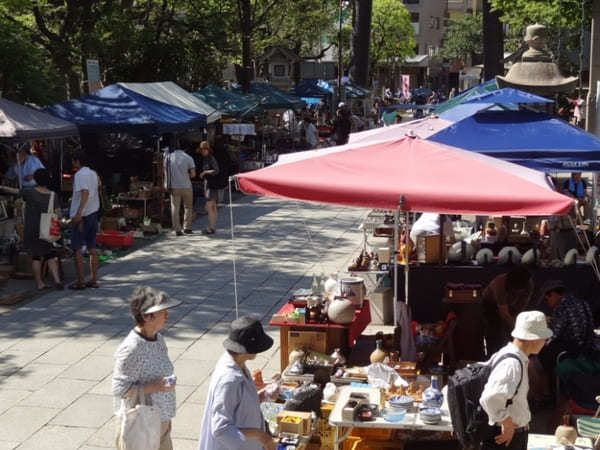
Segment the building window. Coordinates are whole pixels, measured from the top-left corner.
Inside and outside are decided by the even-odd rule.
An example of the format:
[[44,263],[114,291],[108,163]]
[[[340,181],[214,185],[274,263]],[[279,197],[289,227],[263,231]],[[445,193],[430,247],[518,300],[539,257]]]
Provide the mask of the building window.
[[411,23],[419,23],[419,13],[417,12],[411,12],[410,15],[411,19]]
[[273,67],[273,76],[276,77],[285,77],[286,75],[286,65],[282,64],[274,64]]
[[419,4],[420,0],[404,0],[402,1],[406,4]]

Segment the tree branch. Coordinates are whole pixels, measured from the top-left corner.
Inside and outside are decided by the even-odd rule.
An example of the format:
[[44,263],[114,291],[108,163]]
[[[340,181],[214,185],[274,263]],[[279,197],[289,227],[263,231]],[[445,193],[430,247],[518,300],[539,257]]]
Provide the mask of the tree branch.
[[333,44],[329,44],[327,47],[323,48],[319,54],[311,56],[302,57],[303,60],[315,60],[320,59],[324,57],[326,52],[332,47],[333,47]]
[[[252,20],[252,26],[253,28],[264,21],[266,17],[266,16],[273,7],[281,1],[282,0],[271,0],[271,2],[266,6],[265,7],[259,17],[256,19],[253,17]],[[254,16],[255,11],[253,11],[253,15]]]
[[60,36],[50,31],[47,26],[44,18],[38,6],[34,6],[32,10],[35,18],[36,24],[40,32],[50,41],[55,42],[60,41]]

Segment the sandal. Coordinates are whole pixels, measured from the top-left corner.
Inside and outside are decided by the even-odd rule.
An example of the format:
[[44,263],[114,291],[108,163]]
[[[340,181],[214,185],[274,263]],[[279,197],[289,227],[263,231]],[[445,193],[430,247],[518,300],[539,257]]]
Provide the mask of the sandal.
[[40,292],[47,290],[51,288],[51,286],[46,285],[42,287],[37,287],[37,291]]
[[99,288],[99,286],[97,282],[93,281],[88,281],[85,285],[85,287],[90,288]]
[[86,286],[81,284],[75,283],[72,284],[67,287],[71,290],[82,290],[86,289]]
[[209,228],[205,228],[207,229],[202,230],[202,234],[205,235],[210,235],[215,234],[215,230]]
[[55,289],[58,290],[64,290],[64,285],[61,283],[56,283],[55,285]]

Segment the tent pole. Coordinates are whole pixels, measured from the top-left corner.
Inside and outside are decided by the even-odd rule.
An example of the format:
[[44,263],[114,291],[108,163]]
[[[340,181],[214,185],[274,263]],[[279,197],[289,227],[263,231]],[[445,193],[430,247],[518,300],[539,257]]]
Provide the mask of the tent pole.
[[591,228],[593,233],[595,234],[597,218],[596,210],[596,206],[598,193],[597,185],[598,181],[598,176],[597,172],[593,172],[592,183],[592,196],[591,203],[592,201],[591,210]]
[[231,250],[233,270],[234,298],[235,304],[236,320],[239,316],[238,303],[237,276],[236,267],[236,259],[234,228],[233,210],[232,199],[232,179],[230,176],[228,185],[229,195],[230,222],[231,232]]

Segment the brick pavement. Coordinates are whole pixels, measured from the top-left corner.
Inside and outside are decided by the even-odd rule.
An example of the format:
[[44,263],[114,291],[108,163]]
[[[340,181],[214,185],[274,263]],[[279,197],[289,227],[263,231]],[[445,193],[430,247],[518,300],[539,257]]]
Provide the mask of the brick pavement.
[[[165,335],[178,378],[177,393],[178,408],[172,432],[175,450],[195,449],[210,375],[215,362],[220,355],[228,324],[235,317],[228,208],[221,208],[218,233],[210,238],[197,234],[178,238],[171,236],[101,267],[100,290],[51,292],[25,305],[0,310],[0,449],[28,449],[95,450],[113,448],[114,422],[110,387],[114,351],[132,326],[126,299],[136,284],[147,284],[164,290],[185,303],[172,311]],[[241,197],[235,206],[238,289],[241,313],[258,313],[267,322],[271,314],[283,304],[289,292],[299,287],[310,287],[312,273],[343,271],[362,244],[362,234],[357,228],[366,211],[362,210],[285,202],[253,197]],[[260,355],[249,367],[262,369],[266,379],[279,370],[278,329],[267,329],[277,344],[269,351]],[[203,217],[194,225],[198,231],[205,224]]]

